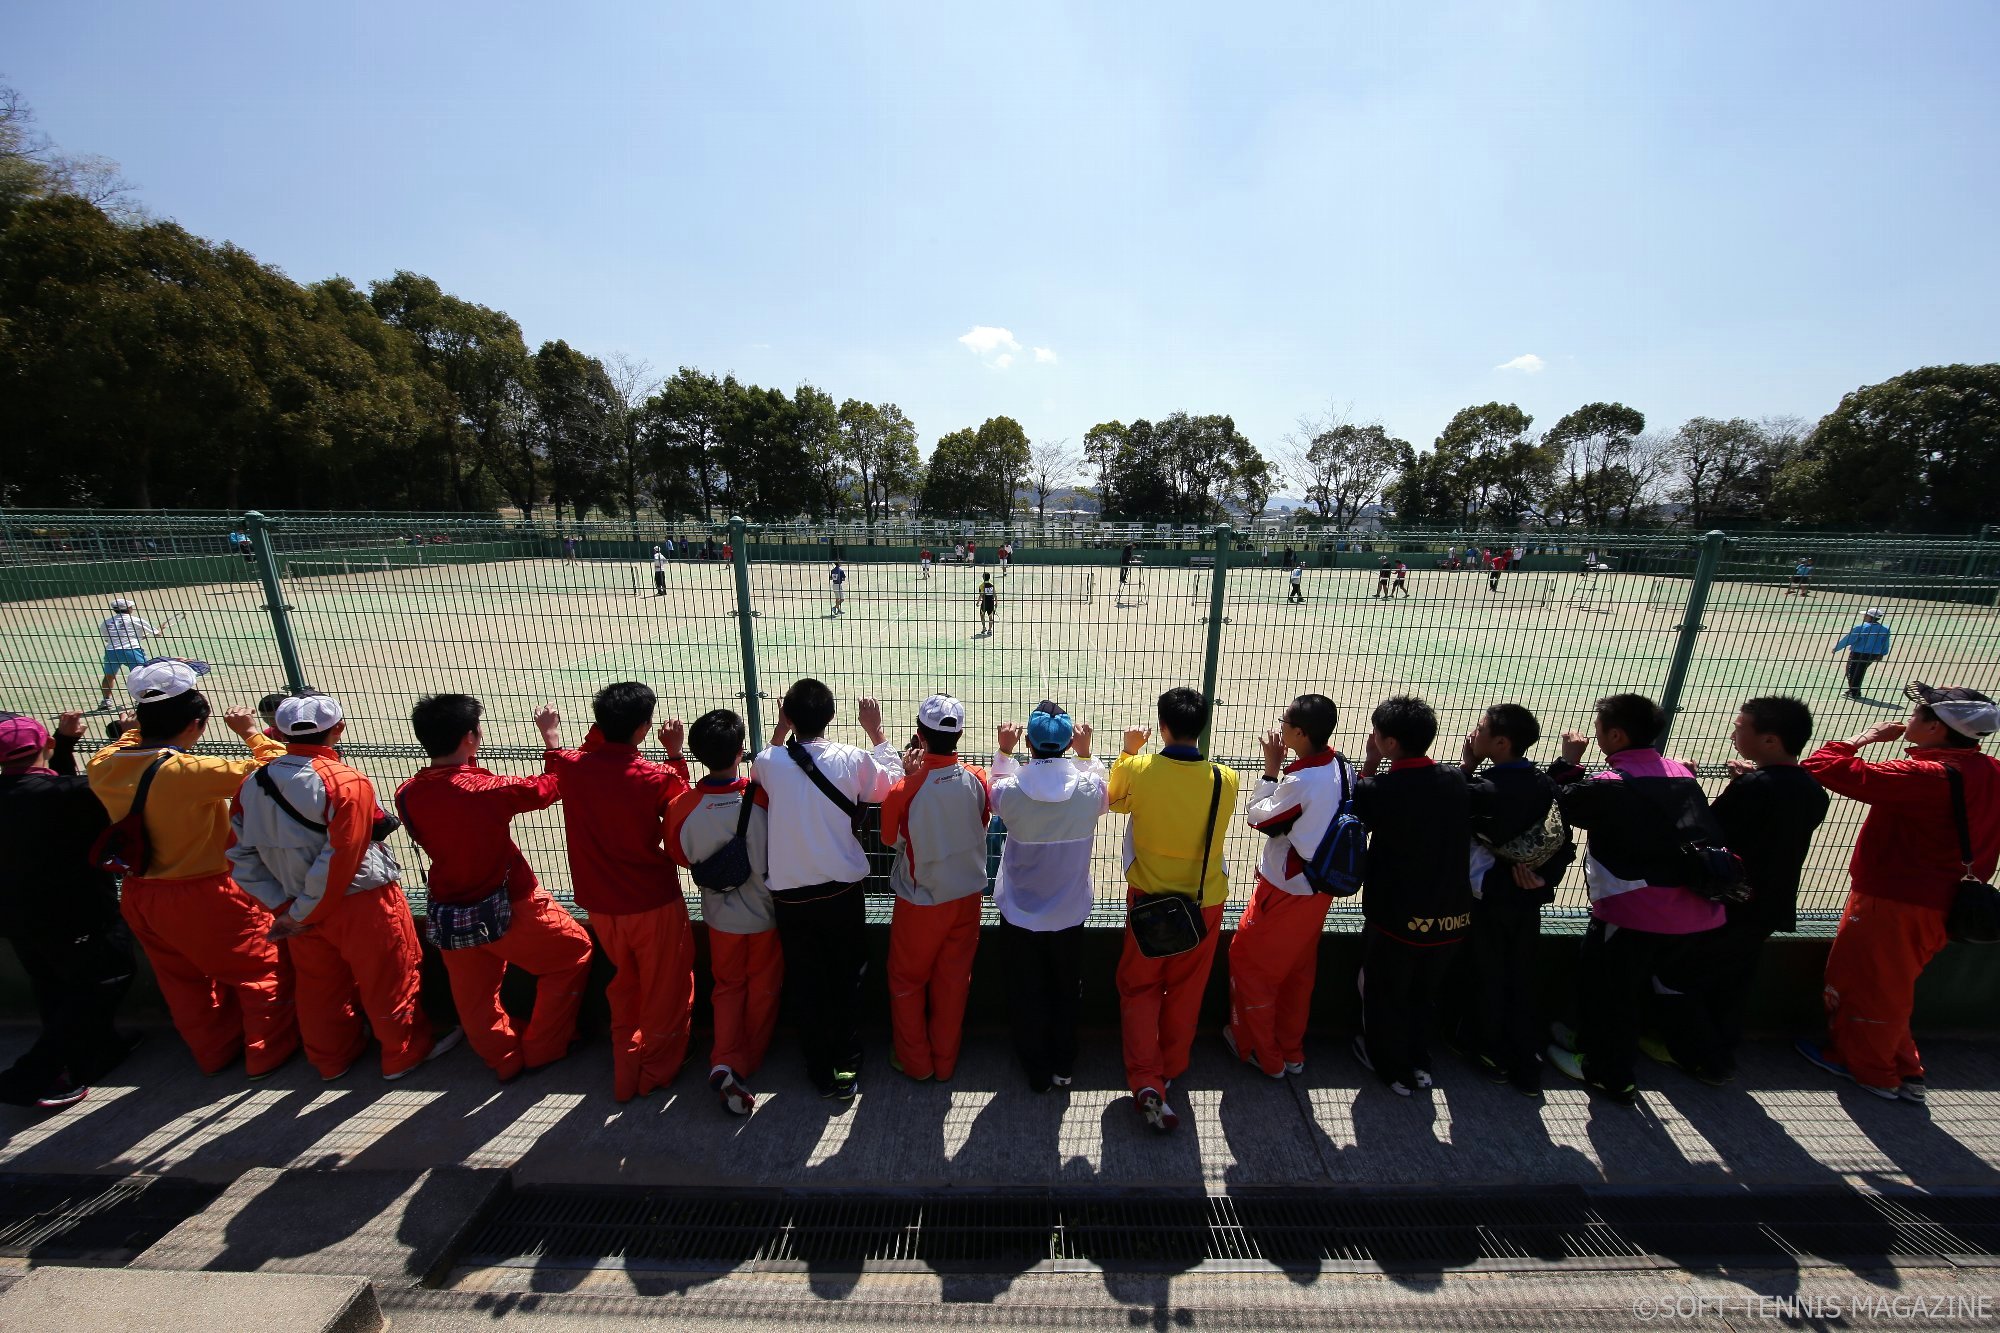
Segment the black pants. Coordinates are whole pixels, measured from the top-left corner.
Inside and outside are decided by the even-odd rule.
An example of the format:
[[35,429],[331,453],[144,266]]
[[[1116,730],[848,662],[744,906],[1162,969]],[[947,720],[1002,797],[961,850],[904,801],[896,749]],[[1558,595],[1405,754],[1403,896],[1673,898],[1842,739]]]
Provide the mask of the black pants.
[[1362,971],[1358,979],[1362,997],[1363,1041],[1375,1073],[1383,1082],[1415,1087],[1415,1071],[1432,1069],[1429,1045],[1437,999],[1459,942],[1419,945],[1402,942],[1371,926],[1363,930]]
[[1480,898],[1473,901],[1467,946],[1473,965],[1474,979],[1467,1025],[1473,1048],[1512,1075],[1525,1075],[1536,1070],[1544,1032],[1536,1002],[1540,906],[1532,901]]
[[653,578],[656,591],[656,595],[664,595],[666,588],[665,570],[655,570]]
[[1859,694],[1865,674],[1872,665],[1882,658],[1877,654],[1851,653],[1846,666],[1846,676],[1849,693]]
[[809,1078],[821,1092],[832,1088],[837,1071],[858,1072],[860,1048],[857,1030],[860,986],[866,969],[865,906],[861,883],[830,883],[773,894],[785,972],[785,998],[802,1041]]
[[1121,585],[1127,583],[1129,575],[1129,566],[1121,564],[1119,581]]
[[1393,585],[1392,592],[1400,592],[1407,598],[1409,594],[1406,584],[1404,580],[1398,579]]
[[1497,591],[1501,575],[1499,570],[1493,570],[1489,572],[1489,591]]
[[1693,946],[1707,935],[1667,935],[1624,927],[1612,927],[1594,918],[1586,932],[1579,957],[1579,1019],[1576,1025],[1577,1045],[1589,1079],[1617,1091],[1633,1085],[1635,1057],[1654,977],[1663,962],[1675,952]]
[[1654,1011],[1661,1034],[1676,1062],[1693,1073],[1725,1078],[1735,1071],[1735,1050],[1741,1039],[1742,1022],[1761,953],[1771,932],[1763,926],[1746,922],[1731,922],[1719,929],[1691,937],[1663,957],[1655,975],[1667,993],[1654,994]]
[[1301,585],[1295,582],[1291,584],[1288,601],[1302,604],[1304,600]]
[[1032,931],[1002,920],[998,931],[1007,979],[1008,1005],[1015,1048],[1031,1085],[1040,1090],[1049,1086],[1053,1075],[1072,1076],[1077,1052],[1077,1027],[1082,985],[1081,966],[1084,925],[1056,931]]
[[127,1053],[131,1043],[117,1033],[112,1020],[132,982],[136,966],[131,936],[122,922],[114,921],[101,931],[81,936],[30,936],[10,939],[33,991],[43,1027],[36,1043],[0,1076],[0,1101],[30,1105],[38,1097],[90,1083],[112,1069]]

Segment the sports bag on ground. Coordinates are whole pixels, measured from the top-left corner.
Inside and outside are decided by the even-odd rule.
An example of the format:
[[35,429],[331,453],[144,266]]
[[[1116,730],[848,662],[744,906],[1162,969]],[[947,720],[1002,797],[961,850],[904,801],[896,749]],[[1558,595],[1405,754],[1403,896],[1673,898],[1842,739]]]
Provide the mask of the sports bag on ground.
[[1361,890],[1365,876],[1367,848],[1367,827],[1352,811],[1353,780],[1351,767],[1345,757],[1336,751],[1335,762],[1341,772],[1342,790],[1338,811],[1311,857],[1305,861],[1303,876],[1313,891],[1335,897],[1351,896]]
[[1205,888],[1206,866],[1212,846],[1213,832],[1221,788],[1220,769],[1211,764],[1212,790],[1203,843],[1200,877],[1196,893],[1192,897],[1175,891],[1145,895],[1128,909],[1128,921],[1139,951],[1148,958],[1170,957],[1195,949],[1207,935],[1200,902]]

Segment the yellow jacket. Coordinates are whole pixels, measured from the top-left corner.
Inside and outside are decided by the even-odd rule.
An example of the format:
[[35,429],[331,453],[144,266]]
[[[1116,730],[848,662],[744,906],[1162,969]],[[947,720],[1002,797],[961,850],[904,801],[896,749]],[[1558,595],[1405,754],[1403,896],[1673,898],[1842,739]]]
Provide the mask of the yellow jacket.
[[[1176,892],[1191,896],[1202,884],[1201,905],[1207,907],[1223,902],[1229,894],[1224,858],[1225,833],[1233,818],[1240,779],[1235,771],[1200,759],[1154,753],[1122,756],[1111,766],[1109,777],[1110,810],[1130,815],[1124,836],[1123,863],[1129,884],[1145,893]],[[1221,786],[1210,836],[1205,881],[1201,861],[1205,821],[1215,789],[1211,771],[1220,772]]]
[[[230,838],[230,803],[246,775],[286,752],[285,744],[255,733],[246,739],[252,754],[245,759],[171,751],[149,790],[144,821],[150,852],[145,879],[189,879],[224,874],[229,869],[225,854]],[[151,747],[140,749],[136,729],[98,752],[87,765],[88,783],[114,822],[129,814],[140,777],[160,751]]]

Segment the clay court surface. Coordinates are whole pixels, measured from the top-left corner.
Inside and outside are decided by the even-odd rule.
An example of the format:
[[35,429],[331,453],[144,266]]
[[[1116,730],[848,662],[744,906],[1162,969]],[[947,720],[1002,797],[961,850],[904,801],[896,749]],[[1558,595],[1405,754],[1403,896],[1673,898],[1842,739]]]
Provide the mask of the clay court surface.
[[[690,720],[712,707],[746,710],[734,570],[723,562],[673,561],[660,597],[644,564],[540,558],[394,569],[302,559],[288,563],[285,587],[309,683],[339,696],[350,711],[350,751],[385,790],[420,763],[404,719],[417,696],[444,689],[471,692],[486,702],[489,767],[524,772],[539,766],[530,712],[545,699],[562,707],[571,743],[582,740],[595,688],[628,677],[652,683],[668,713]],[[749,591],[766,729],[786,682],[805,674],[827,680],[842,703],[835,738],[861,742],[852,701],[868,693],[882,700],[892,740],[909,736],[918,699],[938,690],[968,703],[968,759],[990,761],[993,725],[1052,697],[1098,728],[1097,751],[1115,756],[1122,727],[1150,723],[1153,697],[1170,685],[1201,685],[1212,573],[1202,568],[1147,566],[1121,588],[1115,566],[1018,565],[1009,573],[944,564],[924,581],[913,563],[850,565],[844,614],[834,615],[825,564],[752,562]],[[1619,689],[1661,693],[1682,619],[1687,580],[1638,574],[1510,573],[1493,594],[1483,573],[1412,570],[1409,598],[1376,599],[1373,570],[1308,570],[1304,605],[1289,605],[1283,572],[1253,565],[1228,570],[1212,753],[1243,773],[1246,797],[1261,767],[1256,739],[1294,694],[1324,691],[1342,706],[1338,746],[1358,756],[1370,705],[1386,694],[1411,690],[1434,702],[1444,727],[1436,754],[1451,757],[1483,704],[1510,698],[1533,707],[1549,734],[1535,757],[1553,759],[1557,730],[1586,727],[1591,700]],[[1911,678],[1992,686],[2000,620],[1986,607],[1913,600],[1883,586],[1824,587],[1802,600],[1770,584],[1725,583],[1714,588],[1670,748],[1720,785],[1735,703],[1757,692],[1796,693],[1814,707],[1821,739],[1849,735],[1871,722],[1903,716],[1900,685]],[[244,581],[133,595],[152,624],[181,613],[158,650],[211,661],[217,704],[249,704],[285,682],[260,586]],[[8,647],[0,678],[4,706],[45,716],[95,703],[105,599],[81,597],[0,606]],[[1833,645],[1867,605],[1883,606],[1896,637],[1891,660],[1876,667],[1861,700],[1848,700]],[[1838,798],[1809,864],[1802,907],[1836,910],[1858,809]],[[567,890],[558,808],[516,823],[537,870],[558,893]],[[1101,900],[1118,900],[1120,817],[1103,822],[1098,851]],[[1248,895],[1259,838],[1239,825],[1227,849],[1234,897]],[[977,583],[991,572],[1000,591],[997,632],[979,634]],[[1561,903],[1581,904],[1580,872],[1571,872]]]

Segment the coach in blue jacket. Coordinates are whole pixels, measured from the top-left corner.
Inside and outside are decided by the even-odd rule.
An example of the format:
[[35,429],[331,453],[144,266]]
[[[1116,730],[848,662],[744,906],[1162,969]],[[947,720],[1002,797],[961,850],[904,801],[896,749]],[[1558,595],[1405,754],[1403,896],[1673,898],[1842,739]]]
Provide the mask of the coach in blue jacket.
[[1846,669],[1848,698],[1859,698],[1863,678],[1870,666],[1886,657],[1890,651],[1891,633],[1889,627],[1882,623],[1883,611],[1872,608],[1863,612],[1863,621],[1851,628],[1832,650],[1836,654],[1843,649],[1850,650]]

